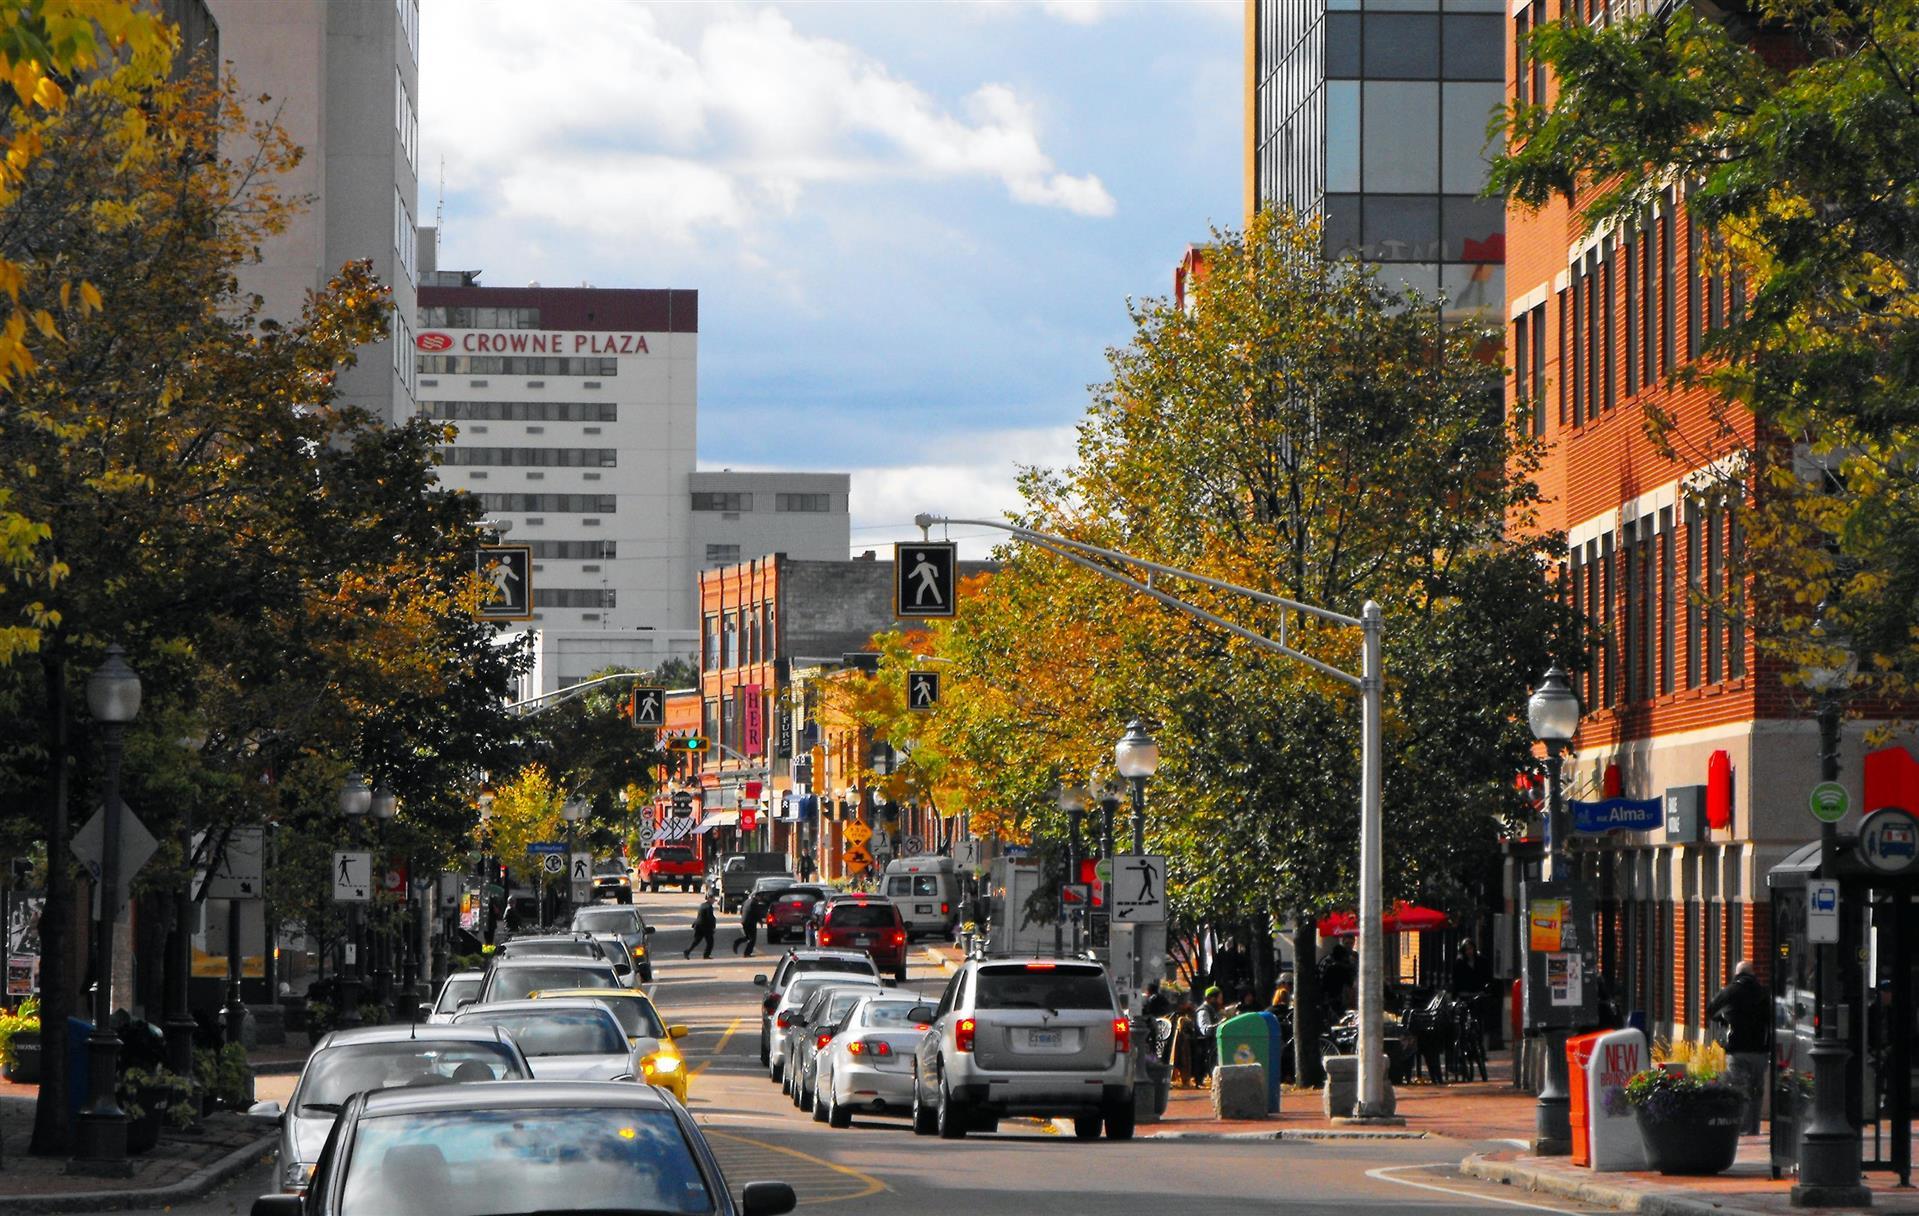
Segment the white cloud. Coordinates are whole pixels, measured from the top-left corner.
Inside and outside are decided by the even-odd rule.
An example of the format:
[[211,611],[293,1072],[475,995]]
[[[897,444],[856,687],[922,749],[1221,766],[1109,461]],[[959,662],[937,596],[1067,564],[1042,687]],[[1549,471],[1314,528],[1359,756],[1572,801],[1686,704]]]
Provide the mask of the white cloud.
[[780,11],[723,5],[689,10],[587,0],[552,0],[540,5],[428,2],[422,60],[422,122],[430,164],[443,154],[448,190],[480,195],[482,207],[512,218],[586,227],[605,237],[641,231],[680,244],[715,230],[751,234],[759,218],[791,212],[815,184],[890,179],[997,181],[1015,202],[1096,217],[1114,214],[1114,199],[1096,175],[1065,173],[1046,151],[1035,106],[1006,84],[983,83],[954,111],[847,42],[801,34]]
[[[911,520],[921,512],[948,517],[1002,521],[1006,512],[1022,507],[1016,481],[1020,466],[1061,467],[1074,459],[1076,432],[1075,426],[981,432],[957,437],[924,454],[924,461],[902,466],[855,469],[852,475],[853,549],[882,548],[897,540],[916,539],[919,535]],[[1006,537],[994,530],[954,526],[951,531],[966,559],[982,558]]]

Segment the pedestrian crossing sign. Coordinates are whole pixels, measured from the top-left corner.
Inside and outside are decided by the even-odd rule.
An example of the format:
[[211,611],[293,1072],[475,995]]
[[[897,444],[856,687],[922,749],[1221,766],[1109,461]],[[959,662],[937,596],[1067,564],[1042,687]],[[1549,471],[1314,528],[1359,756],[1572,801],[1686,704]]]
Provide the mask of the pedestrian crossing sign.
[[477,550],[475,563],[476,573],[482,585],[477,615],[484,621],[527,621],[533,619],[531,545],[485,545]]
[[956,616],[957,545],[951,542],[896,543],[894,569],[894,604],[896,618],[938,618]]

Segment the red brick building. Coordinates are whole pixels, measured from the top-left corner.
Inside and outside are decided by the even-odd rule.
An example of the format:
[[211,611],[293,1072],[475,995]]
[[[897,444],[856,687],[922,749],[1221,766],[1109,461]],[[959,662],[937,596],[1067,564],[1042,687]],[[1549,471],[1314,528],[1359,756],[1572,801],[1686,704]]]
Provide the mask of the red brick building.
[[[1742,957],[1766,967],[1770,952],[1765,873],[1791,850],[1818,835],[1806,798],[1819,776],[1817,731],[1809,698],[1757,651],[1744,608],[1767,590],[1734,577],[1742,542],[1738,452],[1753,437],[1751,418],[1732,414],[1729,437],[1706,390],[1681,388],[1673,374],[1699,355],[1704,336],[1737,316],[1742,294],[1738,279],[1711,270],[1709,238],[1689,221],[1680,184],[1635,224],[1582,236],[1575,212],[1560,202],[1533,213],[1510,207],[1506,220],[1507,401],[1550,448],[1539,478],[1545,501],[1539,524],[1567,535],[1562,585],[1599,637],[1575,685],[1586,713],[1567,770],[1570,798],[1626,797],[1664,799],[1668,829],[1582,840],[1582,869],[1602,891],[1602,964],[1629,1009],[1647,1010],[1655,1034],[1699,1035],[1705,1029],[1704,1006]],[[1864,762],[1864,723],[1854,720],[1843,731],[1840,772],[1856,810],[1888,804],[1912,762],[1902,750]],[[1552,84],[1535,71],[1518,74],[1517,40],[1536,23],[1582,14],[1562,0],[1516,5],[1506,39],[1507,92],[1531,97]],[[1671,459],[1647,435],[1648,414],[1656,406],[1676,422]]]

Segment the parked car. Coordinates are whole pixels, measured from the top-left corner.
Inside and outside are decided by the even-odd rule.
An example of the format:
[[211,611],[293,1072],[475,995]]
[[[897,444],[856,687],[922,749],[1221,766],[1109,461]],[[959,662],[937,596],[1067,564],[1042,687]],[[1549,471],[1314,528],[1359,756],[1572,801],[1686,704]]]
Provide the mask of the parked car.
[[685,1109],[651,1086],[570,1082],[521,1081],[380,1092],[349,1100],[313,1176],[311,1196],[273,1195],[254,1201],[252,1216],[349,1216],[368,1212],[469,1216],[554,1210],[626,1212],[711,1213],[715,1216],[782,1216],[796,1206],[794,1191],[785,1182],[748,1182],[736,1200],[704,1135]]
[[946,936],[958,921],[960,894],[958,874],[953,860],[947,857],[927,856],[895,859],[887,864],[881,883],[882,894],[898,908],[910,938],[914,936]]
[[867,993],[832,1029],[832,1035],[814,1061],[814,1118],[837,1128],[848,1127],[855,1111],[898,1112],[911,1109],[914,1048],[931,1027],[924,1019],[932,1010],[917,999]]
[[275,1101],[258,1102],[248,1111],[253,1117],[279,1120],[278,1179],[281,1191],[296,1193],[304,1191],[338,1115],[355,1094],[382,1089],[505,1079],[525,1079],[534,1075],[526,1057],[508,1034],[489,1026],[433,1026],[387,1025],[335,1031],[323,1036],[310,1053],[285,1107]]
[[485,971],[463,971],[450,974],[442,984],[436,999],[431,1006],[425,1007],[425,1018],[429,1024],[444,1024],[449,1022],[461,1003],[476,1000],[485,977]]
[[970,1129],[994,1127],[1003,1116],[1072,1117],[1077,1138],[1097,1138],[1103,1125],[1109,1139],[1130,1139],[1134,1133],[1133,1074],[1129,1024],[1103,968],[1096,963],[1035,958],[967,960],[951,978],[931,1019],[931,1029],[915,1048],[912,1102],[914,1133],[957,1140]]
[[681,1103],[687,1102],[689,1077],[684,1058],[676,1043],[688,1033],[686,1025],[666,1025],[650,998],[644,993],[631,990],[578,989],[539,993],[535,999],[585,998],[597,1001],[607,1007],[619,1022],[641,1066],[640,1079],[670,1090]]
[[773,852],[745,852],[726,855],[714,879],[709,879],[709,885],[716,885],[723,911],[729,913],[737,912],[758,878],[788,873],[785,854]]
[[692,848],[682,844],[656,844],[648,848],[639,867],[639,878],[649,891],[658,892],[663,885],[677,885],[682,892],[692,892],[704,876],[703,864]]
[[601,988],[616,989],[624,987],[610,964],[604,958],[594,959],[542,956],[499,959],[491,965],[475,1003],[488,1003],[524,999],[536,991],[566,988]]
[[881,983],[877,976],[862,977],[849,973],[814,972],[796,976],[787,986],[773,1012],[771,1022],[772,1041],[770,1046],[768,1067],[770,1078],[784,1087],[785,1067],[791,1054],[788,1049],[789,1034],[796,1033],[795,1023],[804,1005],[820,988],[862,986],[878,989]]
[[871,955],[877,970],[892,973],[896,982],[904,982],[907,976],[907,934],[898,909],[892,902],[883,898],[867,896],[830,901],[821,909],[811,929],[811,945],[864,950]]
[[870,956],[861,951],[808,948],[790,950],[780,959],[771,975],[759,974],[753,977],[753,985],[767,989],[762,1001],[760,1025],[760,1064],[767,1067],[770,1061],[771,1027],[773,1014],[781,999],[786,986],[795,976],[817,971],[870,975],[877,984],[880,976]]
[[784,1070],[783,1086],[796,1107],[805,1112],[812,1109],[814,1095],[812,1089],[814,1063],[817,1051],[830,1041],[836,1025],[857,1002],[871,993],[871,985],[828,984],[815,991],[792,1020],[785,1044],[787,1058]]
[[589,931],[574,931],[566,934],[540,934],[512,937],[500,943],[492,957],[494,961],[532,956],[581,958],[586,959],[607,960],[608,953],[602,944]]
[[570,926],[571,931],[589,933],[605,945],[608,935],[617,936],[624,951],[637,969],[640,981],[650,983],[654,979],[648,940],[654,931],[637,907],[601,907],[581,908],[574,913]]
[[456,1015],[453,1026],[493,1026],[509,1034],[524,1054],[537,1080],[569,1080],[630,1081],[639,1079],[638,1055],[612,1011],[599,1001],[586,998],[555,998],[501,1002],[471,1006]]

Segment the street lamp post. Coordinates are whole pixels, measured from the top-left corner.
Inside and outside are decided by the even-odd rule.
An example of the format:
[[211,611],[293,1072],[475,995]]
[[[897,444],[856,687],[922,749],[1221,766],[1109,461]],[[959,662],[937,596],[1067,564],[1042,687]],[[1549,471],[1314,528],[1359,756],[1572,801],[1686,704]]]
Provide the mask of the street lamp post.
[[[345,1029],[361,1026],[359,1007],[361,984],[360,942],[359,937],[360,918],[358,902],[349,902],[347,909],[347,925],[343,964],[340,970],[340,1010],[339,1025]],[[358,845],[360,837],[358,825],[370,808],[373,791],[358,771],[348,773],[337,796],[338,809],[347,820],[349,827],[349,844]]]
[[[1802,1137],[1797,1180],[1791,1191],[1792,1206],[1868,1206],[1870,1190],[1861,1184],[1861,1135],[1847,1116],[1845,1090],[1851,1052],[1838,1033],[1838,946],[1824,943],[1817,947],[1817,983],[1819,1010],[1815,1041],[1809,1051],[1813,1085],[1811,1118]],[[1830,631],[1823,606],[1811,632],[1821,654],[1815,665],[1804,670],[1805,681],[1817,697],[1821,781],[1835,781],[1839,774],[1840,729],[1844,698],[1856,671],[1857,659],[1847,641]],[[1827,881],[1837,878],[1838,824],[1821,822],[1820,876]]]
[[1132,852],[1134,856],[1143,856],[1145,852],[1145,784],[1156,772],[1159,760],[1158,745],[1141,720],[1135,719],[1128,723],[1125,733],[1114,747],[1115,764],[1119,774],[1132,784]]
[[[1085,787],[1063,783],[1057,792],[1058,805],[1066,814],[1068,825],[1066,883],[1070,885],[1078,883],[1081,869],[1081,828],[1089,796]],[[1076,956],[1082,948],[1082,922],[1091,910],[1083,905],[1072,910],[1073,938],[1072,949]]]
[[[1555,664],[1547,671],[1528,702],[1528,723],[1533,734],[1544,746],[1547,757],[1547,848],[1544,878],[1550,882],[1569,881],[1572,876],[1566,849],[1567,827],[1561,780],[1561,757],[1577,732],[1581,708],[1565,672]],[[1546,1030],[1546,1057],[1535,1109],[1536,1152],[1540,1155],[1566,1155],[1571,1152],[1570,1087],[1565,1049],[1567,1029],[1557,1027]],[[1537,1008],[1540,1002],[1529,999],[1528,1006]]]
[[121,1173],[127,1170],[127,1118],[115,1098],[119,1041],[111,1026],[111,984],[113,968],[113,930],[117,921],[121,827],[119,781],[126,726],[139,714],[142,689],[138,674],[126,663],[121,646],[109,646],[105,662],[87,679],[86,698],[91,716],[102,726],[105,757],[103,824],[101,846],[100,911],[97,924],[97,968],[94,997],[94,1028],[88,1040],[91,1102],[79,1115],[76,1159],[87,1172]]
[[[183,860],[183,874],[175,900],[173,929],[167,944],[166,1014],[164,1028],[168,1069],[180,1077],[191,1081],[193,1073],[195,1023],[190,1008],[190,987],[193,923],[193,882],[195,874],[191,804],[183,806],[178,839]],[[203,739],[182,740],[183,746],[197,748],[203,744]]]
[[567,877],[565,889],[565,908],[569,921],[574,910],[573,882],[571,872],[575,825],[586,817],[590,809],[589,804],[582,798],[575,796],[567,799],[562,805],[562,816],[565,822],[565,840],[567,856]]
[[481,833],[479,888],[480,905],[475,926],[483,946],[494,945],[494,903],[489,889],[492,885],[495,872],[491,852],[491,821],[496,795],[490,784],[483,784],[475,800],[480,819]]
[[1098,854],[1101,860],[1110,860],[1115,854],[1114,830],[1117,812],[1120,804],[1124,786],[1118,776],[1108,776],[1101,784],[1099,793],[1100,823],[1100,837],[1098,843]]
[[[390,1006],[392,995],[392,960],[391,907],[385,907],[372,926],[372,939],[369,946],[372,964],[376,999],[383,1008]],[[397,794],[383,784],[374,790],[368,806],[375,823],[375,871],[380,878],[372,894],[378,907],[386,887],[388,861],[385,851],[385,829],[397,812]]]

